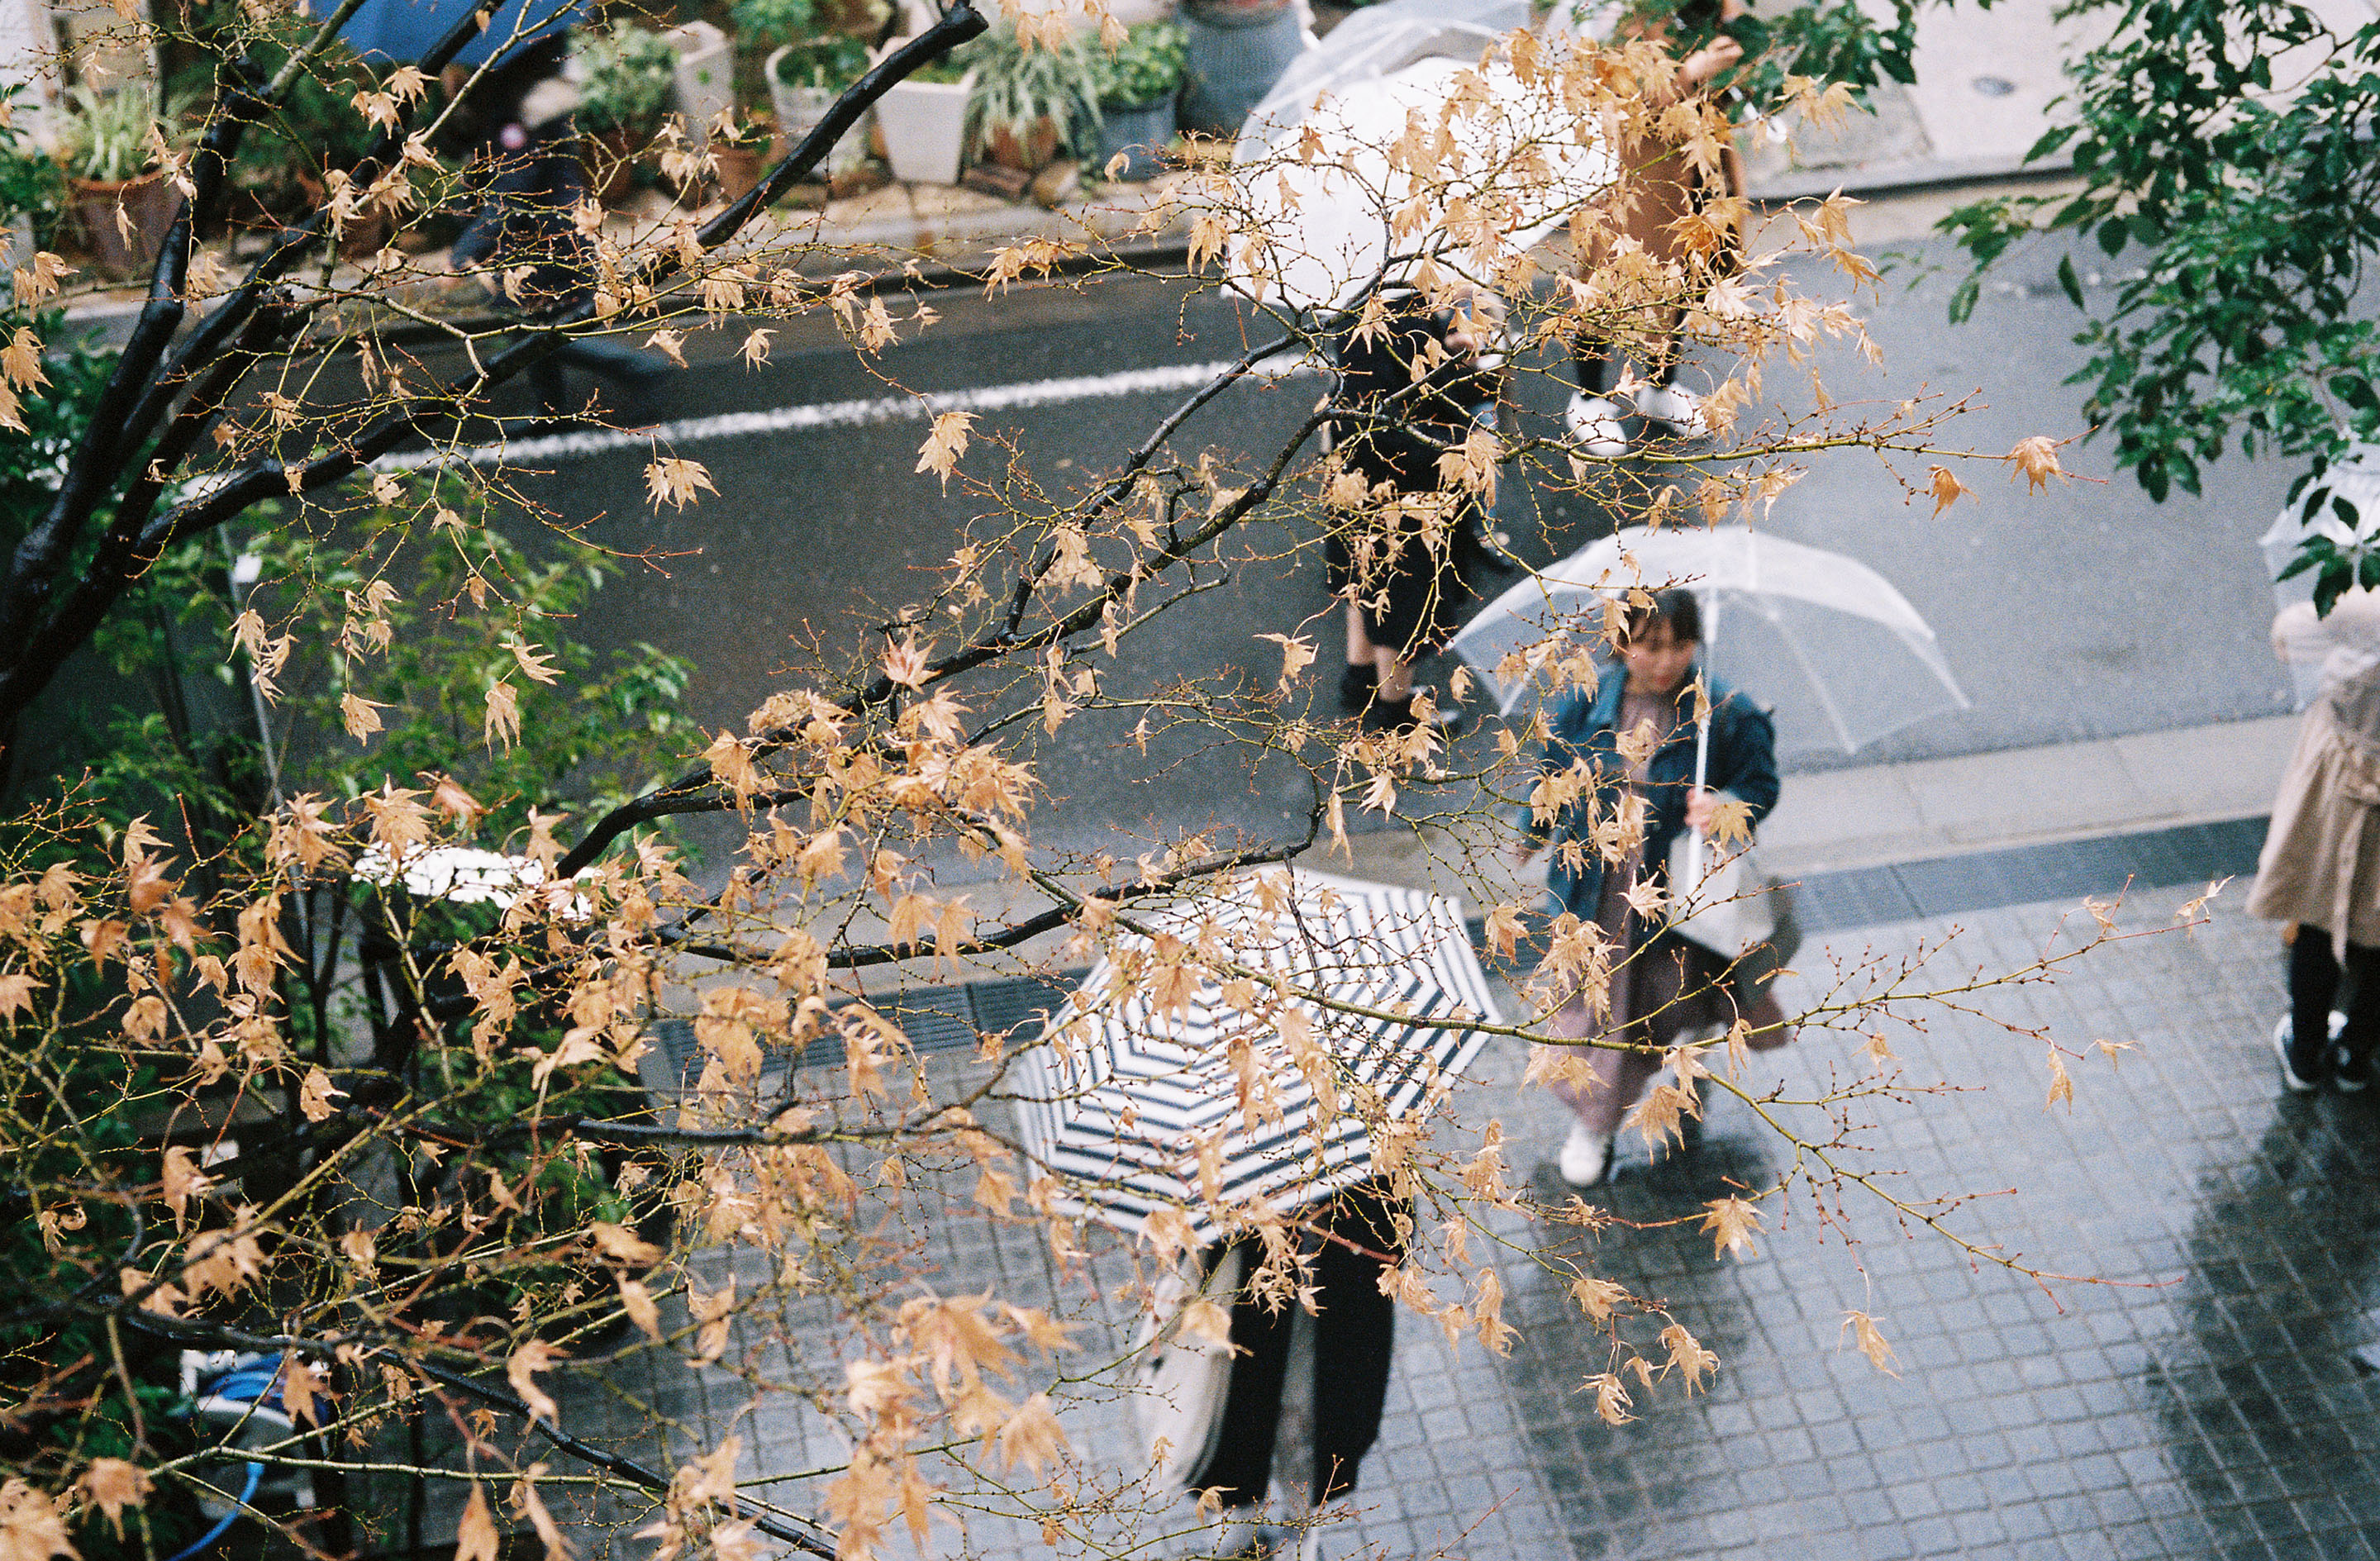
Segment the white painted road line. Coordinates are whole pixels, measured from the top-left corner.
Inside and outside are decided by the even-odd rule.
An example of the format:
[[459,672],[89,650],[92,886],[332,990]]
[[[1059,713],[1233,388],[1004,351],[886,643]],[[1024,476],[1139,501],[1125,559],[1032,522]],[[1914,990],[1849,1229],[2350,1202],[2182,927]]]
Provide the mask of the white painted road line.
[[[951,411],[990,413],[1145,393],[1187,392],[1206,385],[1232,368],[1231,361],[1213,361],[917,394],[859,399],[678,419],[638,430],[578,431],[493,444],[402,453],[373,461],[374,471],[409,471],[433,466],[546,464],[572,460],[634,447],[675,447],[715,440],[925,420]],[[1285,370],[1258,370],[1250,377],[1265,383],[1319,374],[1319,365],[1304,361]]]

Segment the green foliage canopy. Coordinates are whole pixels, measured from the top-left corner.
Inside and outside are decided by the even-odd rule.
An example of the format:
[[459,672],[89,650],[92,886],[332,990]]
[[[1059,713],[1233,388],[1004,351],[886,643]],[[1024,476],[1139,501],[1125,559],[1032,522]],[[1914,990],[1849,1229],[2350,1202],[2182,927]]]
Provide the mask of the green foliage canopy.
[[[2072,122],[2048,131],[2029,156],[2069,153],[2082,188],[2070,194],[2000,198],[1962,207],[1943,224],[1973,258],[1973,270],[1953,299],[1954,318],[1972,310],[1983,273],[2029,238],[2084,240],[2105,256],[2114,284],[2105,298],[2087,296],[2072,255],[2060,259],[2057,276],[2072,304],[2090,317],[2075,339],[2090,355],[2071,381],[2085,387],[2084,416],[2115,437],[2115,459],[2154,499],[2199,490],[2202,469],[2230,448],[2244,456],[2327,454],[2380,431],[2374,323],[2354,307],[2364,269],[2380,240],[2380,160],[2372,156],[2371,127],[2380,104],[2380,23],[2340,34],[2295,0],[2075,0],[2058,14],[2109,36],[2067,68],[2072,86],[2060,103]],[[2276,79],[2276,60],[2287,54],[2289,79]]]

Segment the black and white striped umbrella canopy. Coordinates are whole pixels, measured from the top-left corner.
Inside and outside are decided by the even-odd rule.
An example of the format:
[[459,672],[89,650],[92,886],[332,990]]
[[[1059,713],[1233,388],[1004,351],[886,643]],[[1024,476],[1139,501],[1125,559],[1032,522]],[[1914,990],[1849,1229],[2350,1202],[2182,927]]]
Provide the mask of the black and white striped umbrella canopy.
[[[1026,1055],[1022,1127],[1029,1152],[1065,1182],[1070,1211],[1136,1233],[1153,1210],[1182,1209],[1201,1243],[1219,1234],[1208,1200],[1230,1206],[1263,1200],[1286,1212],[1364,1180],[1374,1168],[1370,1117],[1395,1122],[1428,1110],[1469,1064],[1487,1038],[1473,1023],[1501,1021],[1455,902],[1422,892],[1278,868],[1239,877],[1213,896],[1160,913],[1142,923],[1151,934],[1119,937]],[[1332,1002],[1372,1010],[1346,1014]]]

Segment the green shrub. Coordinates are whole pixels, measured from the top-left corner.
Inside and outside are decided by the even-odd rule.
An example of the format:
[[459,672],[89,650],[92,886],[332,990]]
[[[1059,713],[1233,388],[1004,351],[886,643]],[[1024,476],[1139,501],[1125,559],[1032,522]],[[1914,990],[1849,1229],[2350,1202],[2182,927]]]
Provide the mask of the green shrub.
[[590,133],[622,131],[639,141],[655,134],[672,102],[678,54],[666,40],[648,29],[623,23],[605,33],[585,36],[577,47],[586,65],[578,112],[579,127]]
[[832,34],[788,46],[788,52],[777,60],[776,79],[789,87],[819,89],[839,92],[863,76],[870,65],[868,46],[860,40],[845,34]]
[[1181,88],[1186,63],[1186,33],[1177,23],[1152,21],[1133,25],[1125,42],[1114,54],[1096,56],[1099,68],[1100,103],[1118,107],[1144,107],[1172,99]]
[[1047,118],[1056,128],[1062,152],[1080,158],[1095,154],[1101,127],[1101,67],[1091,47],[1081,36],[1070,33],[1061,45],[1025,49],[1013,27],[1002,24],[965,47],[963,64],[978,72],[968,108],[968,143],[981,154],[1002,126],[1023,141],[1037,120]]

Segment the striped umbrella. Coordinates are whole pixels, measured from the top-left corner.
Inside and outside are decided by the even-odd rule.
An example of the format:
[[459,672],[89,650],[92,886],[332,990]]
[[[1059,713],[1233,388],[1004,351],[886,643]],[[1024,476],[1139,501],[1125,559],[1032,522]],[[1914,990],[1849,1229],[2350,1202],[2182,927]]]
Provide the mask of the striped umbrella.
[[[1430,1109],[1485,1043],[1470,1023],[1500,1019],[1456,904],[1441,897],[1306,872],[1274,869],[1235,879],[1217,896],[1162,913],[1145,924],[1150,935],[1120,937],[1025,1055],[1024,1138],[1034,1157],[1066,1181],[1069,1212],[1136,1232],[1153,1210],[1182,1209],[1201,1243],[1220,1234],[1208,1199],[1226,1206],[1263,1201],[1285,1211],[1315,1203],[1371,1175],[1372,1121],[1406,1119]],[[1326,1005],[1347,1002],[1374,1012],[1349,1015]]]

